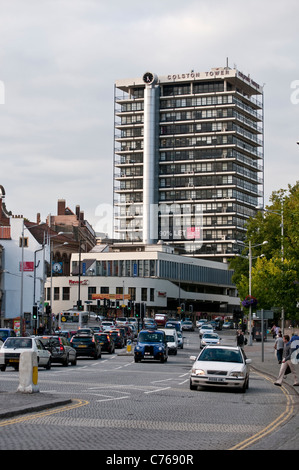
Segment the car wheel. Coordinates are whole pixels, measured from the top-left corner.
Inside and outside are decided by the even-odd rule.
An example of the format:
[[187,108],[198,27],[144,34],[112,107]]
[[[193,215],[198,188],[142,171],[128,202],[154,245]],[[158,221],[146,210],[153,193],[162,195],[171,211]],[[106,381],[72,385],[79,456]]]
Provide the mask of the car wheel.
[[4,372],[5,372],[6,368],[6,365],[2,365],[0,368],[1,371]]
[[46,370],[50,370],[51,368],[51,362],[50,357],[48,361],[48,362],[45,367]]
[[197,386],[192,384],[191,379],[190,381],[190,390],[197,390]]
[[68,355],[63,363],[63,366],[66,367],[68,367],[69,363],[69,358]]
[[77,357],[75,357],[73,361],[70,363],[75,366],[77,365]]

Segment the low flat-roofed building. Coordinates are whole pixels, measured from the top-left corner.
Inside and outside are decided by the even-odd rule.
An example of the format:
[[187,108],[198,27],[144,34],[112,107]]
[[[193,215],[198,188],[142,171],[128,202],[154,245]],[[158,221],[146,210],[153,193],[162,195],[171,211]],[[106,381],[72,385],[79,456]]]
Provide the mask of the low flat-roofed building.
[[[233,271],[229,270],[228,264],[183,256],[174,253],[174,248],[168,245],[162,244],[136,246],[134,251],[129,251],[119,244],[113,245],[107,250],[100,252],[96,249],[84,254],[74,253],[71,258],[71,276],[52,276],[52,312],[56,315],[60,312],[76,307],[79,300],[85,310],[98,311],[109,301],[111,315],[126,311],[130,300],[137,304],[143,304],[147,316],[152,316],[158,312],[167,312],[171,314],[176,314],[182,305],[186,316],[192,315],[194,319],[205,314],[210,317],[232,315],[234,310],[239,307],[240,303],[235,286],[232,282]],[[50,300],[51,280],[49,277],[46,284],[46,299]]]

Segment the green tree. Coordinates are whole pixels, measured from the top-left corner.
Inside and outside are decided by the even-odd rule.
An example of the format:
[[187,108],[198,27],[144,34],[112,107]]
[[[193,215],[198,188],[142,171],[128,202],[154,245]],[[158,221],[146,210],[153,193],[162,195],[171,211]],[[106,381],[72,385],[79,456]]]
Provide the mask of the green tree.
[[[284,307],[286,319],[299,321],[299,310],[297,306],[299,299],[299,181],[293,187],[289,185],[287,190],[280,190],[272,193],[269,206],[266,206],[265,211],[258,211],[255,217],[249,219],[247,226],[247,232],[243,251],[240,256],[231,261],[230,268],[234,270],[233,281],[237,287],[241,301],[247,296],[249,291],[249,269],[248,250],[249,242],[251,242],[252,250],[251,291],[253,296],[258,299],[258,309],[274,309],[279,311]],[[263,241],[267,241],[267,245],[262,245]],[[258,257],[263,253],[263,258]]]

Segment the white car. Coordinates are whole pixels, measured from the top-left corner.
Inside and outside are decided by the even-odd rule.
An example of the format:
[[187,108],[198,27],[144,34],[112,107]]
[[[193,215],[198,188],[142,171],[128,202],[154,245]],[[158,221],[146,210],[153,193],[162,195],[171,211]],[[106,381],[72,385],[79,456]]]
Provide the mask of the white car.
[[205,333],[212,333],[214,331],[212,325],[208,324],[203,324],[200,329],[199,331],[199,335],[200,337]]
[[190,359],[195,360],[191,370],[190,381],[190,390],[196,390],[198,386],[205,387],[218,386],[230,387],[245,392],[249,385],[249,369],[248,365],[251,363],[251,359],[247,359],[243,350],[237,346],[206,346],[200,353],[198,357],[191,356]]
[[207,322],[207,319],[199,319],[201,320],[197,320],[196,323],[196,327],[199,328],[206,322]]
[[103,329],[103,331],[108,330],[109,330],[115,326],[115,322],[106,320],[101,322],[101,325]]
[[179,331],[177,331],[178,344],[178,348],[183,349],[184,343],[184,338],[181,332]]
[[20,356],[23,351],[29,351],[27,350],[35,351],[37,354],[38,366],[42,366],[49,370],[51,367],[51,353],[45,348],[43,344],[38,338],[32,337],[8,337],[0,349],[0,370],[5,371],[7,366],[11,366],[18,370],[19,366]]
[[217,333],[216,333],[210,332],[212,333],[204,333],[201,338],[200,345],[200,347],[201,349],[208,345],[218,345],[221,343],[221,339]]
[[129,322],[127,317],[120,317],[116,318],[116,325],[120,326],[123,325],[129,325]]

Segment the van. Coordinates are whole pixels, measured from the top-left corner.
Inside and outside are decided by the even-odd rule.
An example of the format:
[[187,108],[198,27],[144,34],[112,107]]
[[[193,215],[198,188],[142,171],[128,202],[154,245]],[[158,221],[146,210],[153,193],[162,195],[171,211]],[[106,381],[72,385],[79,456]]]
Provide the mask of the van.
[[168,315],[166,314],[155,314],[155,315],[154,319],[158,327],[165,327],[166,321],[167,323]]
[[169,354],[173,354],[175,355],[177,354],[178,346],[178,340],[177,333],[176,329],[164,328],[166,329],[160,329],[165,333],[166,339],[166,341],[168,346],[168,350]]

